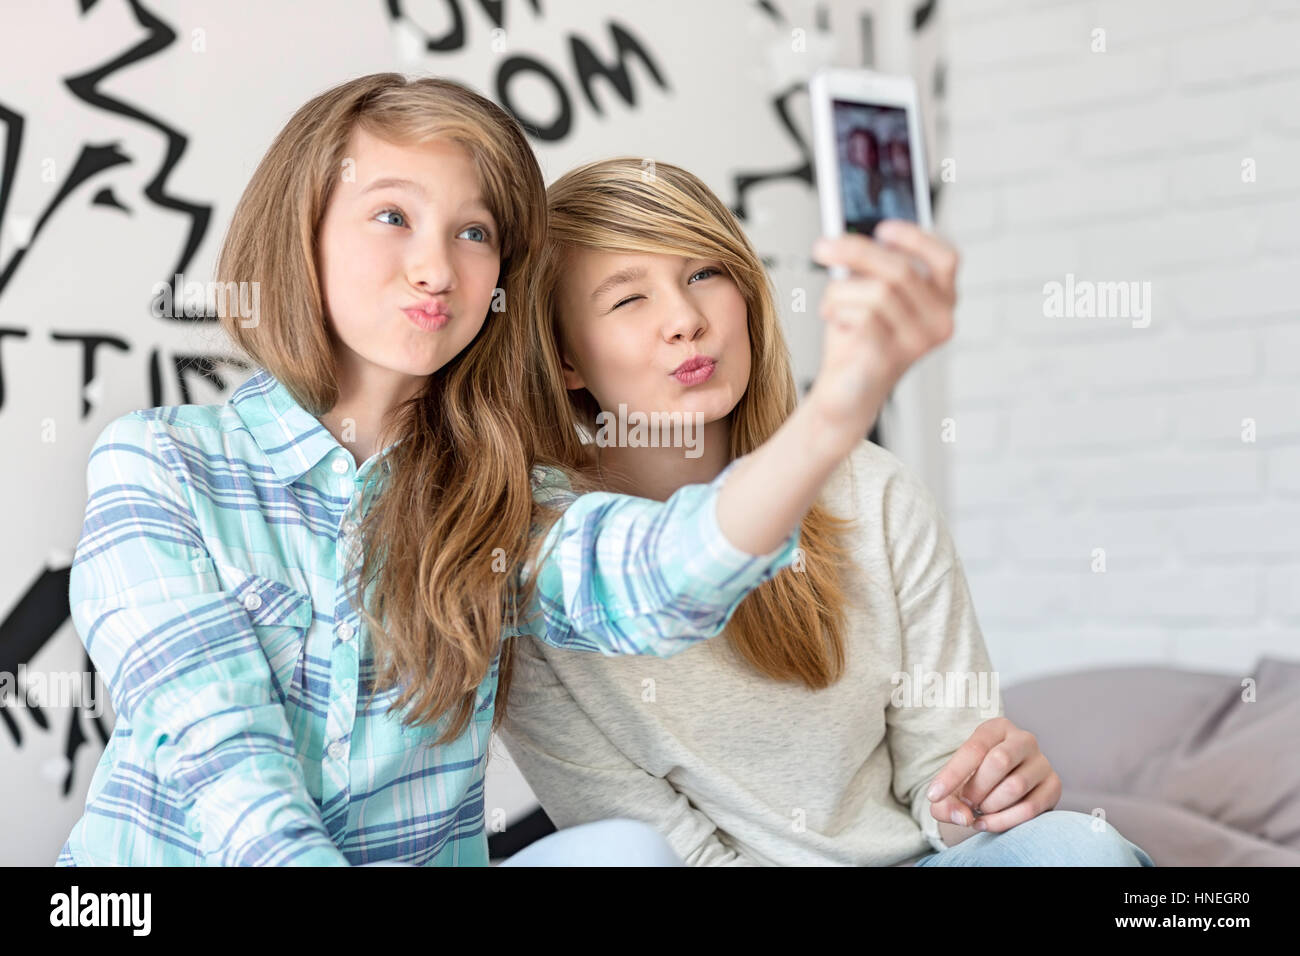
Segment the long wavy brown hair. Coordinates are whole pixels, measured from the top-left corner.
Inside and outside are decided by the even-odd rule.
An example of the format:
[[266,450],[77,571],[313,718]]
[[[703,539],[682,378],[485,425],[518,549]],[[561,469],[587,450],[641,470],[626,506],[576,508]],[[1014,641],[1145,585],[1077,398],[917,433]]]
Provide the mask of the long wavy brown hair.
[[[747,304],[751,363],[750,381],[730,416],[729,461],[755,450],[778,429],[796,407],[797,395],[788,348],[778,318],[770,278],[736,218],[702,181],[682,168],[658,161],[651,167],[638,158],[622,157],[585,164],[561,176],[548,190],[548,242],[536,268],[529,296],[533,355],[529,396],[540,458],[565,469],[576,492],[599,490],[602,482],[579,430],[595,434],[599,404],[587,389],[566,389],[561,362],[563,331],[559,313],[559,291],[569,252],[580,249],[624,253],[657,253],[719,260],[739,287]],[[851,560],[842,540],[853,521],[833,515],[818,502],[806,515],[799,530],[802,559],[758,587],[741,602],[723,633],[738,656],[763,675],[820,689],[833,683],[844,673],[844,607],[847,597],[841,573]]]
[[528,326],[521,310],[531,266],[545,239],[545,192],[538,164],[519,125],[501,108],[466,86],[443,79],[380,73],[356,78],[316,96],[295,113],[262,158],[235,210],[217,262],[217,282],[260,282],[260,322],[245,329],[236,311],[221,315],[222,326],[242,351],[282,382],[305,409],[319,418],[336,404],[340,394],[321,290],[317,238],[354,127],[401,146],[445,138],[466,147],[473,160],[488,207],[499,225],[504,311],[490,311],[475,339],[393,412],[379,446],[396,442],[364,491],[370,501],[359,530],[363,556],[355,603],[371,631],[376,664],[373,690],[402,685],[393,707],[411,707],[408,723],[428,724],[452,713],[438,743],[462,734],[476,706],[477,691],[501,652],[494,727],[503,719],[511,669],[509,640],[502,646],[503,622],[514,601],[528,601],[533,582],[520,594],[514,573],[535,549],[533,497],[529,477],[533,451],[522,392]]

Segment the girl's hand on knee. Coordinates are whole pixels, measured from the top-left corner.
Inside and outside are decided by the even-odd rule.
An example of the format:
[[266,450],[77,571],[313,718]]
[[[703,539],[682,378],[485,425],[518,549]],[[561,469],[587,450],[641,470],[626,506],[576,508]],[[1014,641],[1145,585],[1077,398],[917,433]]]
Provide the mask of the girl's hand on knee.
[[1004,716],[981,723],[937,775],[927,795],[932,802],[931,813],[938,820],[954,823],[996,833],[1009,829],[1055,807],[1061,795],[1062,782],[1039,747],[1035,735],[1017,727]]

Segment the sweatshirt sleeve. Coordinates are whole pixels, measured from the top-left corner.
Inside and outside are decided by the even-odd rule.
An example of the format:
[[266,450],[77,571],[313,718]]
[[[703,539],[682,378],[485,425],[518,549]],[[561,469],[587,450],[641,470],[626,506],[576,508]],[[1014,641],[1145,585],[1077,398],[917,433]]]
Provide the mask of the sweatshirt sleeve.
[[670,656],[697,642],[720,634],[745,596],[794,561],[800,533],[797,525],[784,543],[765,555],[752,555],[733,546],[721,531],[715,512],[719,494],[737,459],[708,484],[683,485],[666,502],[609,492],[574,495],[558,471],[534,469],[535,498],[564,512],[549,529],[541,546],[537,586],[532,604],[521,621],[507,623],[506,635],[531,634],[551,646],[604,653]]
[[[886,737],[893,764],[892,792],[909,810],[936,851],[946,848],[925,793],[936,775],[980,724],[1004,713],[997,674],[992,667],[959,558],[937,502],[921,482],[900,463],[885,490],[884,521],[899,615],[902,671],[892,676],[891,701],[886,713]],[[976,831],[945,824],[964,838]]]
[[[196,569],[196,560],[208,553],[183,486],[183,468],[174,447],[161,442],[149,420],[131,414],[110,423],[93,446],[87,470],[89,496],[81,536],[70,573],[69,598],[72,620],[94,665],[108,683],[115,715],[130,727],[133,746],[152,758],[160,781],[173,790],[198,831],[200,848],[207,862],[219,865],[349,865],[330,838],[307,786],[267,658],[251,624],[246,602],[222,588],[213,571]],[[260,612],[272,621],[283,602],[263,604]],[[147,814],[149,808],[127,808],[124,812]]]
[[519,639],[515,645],[515,674],[511,682],[505,720],[499,731],[508,751],[551,820],[561,829],[603,819],[620,818],[641,820],[656,828],[688,866],[755,866],[760,865],[721,840],[716,825],[665,779],[654,776],[627,758],[583,711],[546,658],[545,649],[533,639]]

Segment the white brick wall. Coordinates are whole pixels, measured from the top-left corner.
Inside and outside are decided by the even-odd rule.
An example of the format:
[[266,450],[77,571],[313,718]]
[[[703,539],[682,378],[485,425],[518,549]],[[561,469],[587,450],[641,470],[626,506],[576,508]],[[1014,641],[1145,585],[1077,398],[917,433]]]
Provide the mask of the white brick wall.
[[[956,161],[956,181],[944,185],[938,225],[964,252],[957,334],[942,358],[956,442],[942,444],[938,420],[931,440],[943,446],[945,503],[990,649],[1006,682],[1077,667],[1150,661],[1243,674],[1265,652],[1300,659],[1300,4],[1292,0],[959,0],[947,5],[949,155]],[[1065,281],[1066,272],[1078,281],[1151,283],[1150,325],[1139,329],[1131,317],[1051,318],[1044,314],[1044,283]],[[1106,52],[1091,52],[1095,28],[1104,29]],[[1254,419],[1255,442],[1243,441],[1243,419]],[[1255,182],[1242,181],[1245,159],[1254,160]],[[1094,572],[1094,549],[1104,549],[1105,572]]]

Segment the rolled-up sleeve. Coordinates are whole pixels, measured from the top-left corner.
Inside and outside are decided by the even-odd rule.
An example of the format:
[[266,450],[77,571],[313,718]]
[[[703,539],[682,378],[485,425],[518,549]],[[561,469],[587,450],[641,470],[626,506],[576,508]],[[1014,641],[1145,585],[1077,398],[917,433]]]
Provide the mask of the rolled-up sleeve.
[[[218,581],[185,488],[186,473],[178,450],[150,419],[132,413],[111,423],[97,439],[88,464],[88,500],[83,528],[71,571],[69,594],[72,620],[94,664],[108,684],[117,719],[129,725],[131,746],[154,765],[160,781],[172,790],[194,827],[206,863],[222,865],[349,865],[330,838],[307,786],[270,666],[243,604]],[[146,816],[148,807],[131,807],[126,812]]]
[[534,469],[536,500],[564,511],[547,532],[537,559],[540,567],[532,605],[506,633],[528,633],[553,646],[615,654],[650,654],[667,657],[722,631],[745,595],[795,561],[799,539],[798,526],[780,546],[764,555],[752,555],[731,545],[717,522],[716,507],[721,488],[737,462],[733,462],[710,483],[685,485],[663,502],[635,496],[603,492],[575,495],[555,468]]

